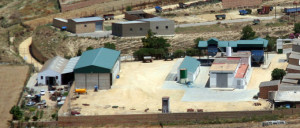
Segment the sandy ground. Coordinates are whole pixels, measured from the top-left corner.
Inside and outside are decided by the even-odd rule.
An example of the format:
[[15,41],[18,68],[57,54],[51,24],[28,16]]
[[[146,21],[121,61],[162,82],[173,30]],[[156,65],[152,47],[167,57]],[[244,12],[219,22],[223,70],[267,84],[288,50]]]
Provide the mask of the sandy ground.
[[28,72],[28,66],[11,66],[1,65],[0,68],[0,114],[1,112],[0,121],[0,128],[4,128],[8,126],[8,122],[7,121],[12,119],[12,117],[10,113],[9,112],[12,106],[17,104],[18,99],[23,88],[25,80],[26,80]]
[[32,64],[37,68],[40,70],[42,68],[42,64],[41,64],[31,56],[29,49],[30,44],[31,46],[32,41],[32,37],[30,37],[28,38],[22,42],[19,46],[19,53],[20,55],[27,63]]
[[[145,113],[144,110],[148,108],[150,109],[147,113],[162,113],[157,110],[161,108],[161,98],[164,96],[170,96],[170,106],[171,112],[177,113],[180,112],[186,112],[187,108],[200,109],[204,109],[204,111],[229,111],[252,110],[259,110],[268,109],[269,103],[263,100],[259,100],[258,102],[262,103],[262,106],[254,106],[253,102],[249,101],[233,102],[184,102],[181,100],[184,94],[184,90],[172,90],[162,89],[163,82],[175,63],[177,61],[169,61],[157,60],[152,63],[131,62],[123,63],[121,64],[121,68],[120,79],[117,80],[110,90],[104,90],[97,92],[89,91],[87,95],[81,95],[80,98],[75,100],[71,102],[72,109],[77,108],[81,109],[81,115],[96,115],[119,114],[138,114]],[[117,106],[120,108],[113,109],[112,106]],[[90,104],[90,106],[84,106],[81,104]]]
[[276,54],[272,59],[269,68],[265,69],[260,68],[256,67],[253,67],[253,71],[252,74],[253,74],[248,85],[247,89],[259,89],[259,84],[264,81],[270,81],[271,79],[271,72],[276,68],[282,69],[286,69],[286,68],[288,64],[287,62],[281,63],[279,63],[279,60],[282,59],[286,59],[286,55],[284,54]]

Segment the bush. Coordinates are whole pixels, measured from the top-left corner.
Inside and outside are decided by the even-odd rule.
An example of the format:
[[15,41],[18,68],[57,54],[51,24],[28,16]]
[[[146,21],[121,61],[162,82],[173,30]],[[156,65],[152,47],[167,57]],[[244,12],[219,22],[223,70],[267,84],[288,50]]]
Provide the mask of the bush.
[[38,119],[38,117],[36,116],[34,116],[32,117],[33,121],[37,121]]
[[131,6],[127,6],[126,9],[126,11],[132,11],[132,7]]
[[52,119],[57,119],[57,113],[54,113],[51,115]]
[[29,115],[28,117],[27,115],[25,118],[25,122],[26,120],[28,122],[30,119]]
[[242,34],[241,32],[242,35],[241,40],[251,40],[255,38],[256,31],[255,33],[250,25],[248,25],[246,26],[242,29]]
[[64,92],[63,96],[68,96],[68,92]]
[[13,116],[13,118],[14,120],[18,120],[22,119],[23,115],[23,113],[20,108],[19,106],[13,106],[10,111],[10,114],[14,115]]
[[272,75],[272,80],[282,80],[283,78],[286,74],[286,72],[282,69],[275,68],[272,72],[271,77]]
[[34,107],[30,107],[29,110],[31,112],[33,112],[37,109]]
[[247,14],[251,14],[252,13],[252,9],[245,9],[247,12]]
[[86,51],[91,50],[95,49],[94,48],[90,46],[86,48]]
[[107,43],[104,44],[105,49],[106,48],[113,49],[115,50],[116,48],[115,44],[107,42]]
[[200,56],[200,50],[199,49],[195,49],[191,48],[186,50],[186,55],[189,56]]
[[294,32],[296,33],[300,33],[300,23],[295,23],[294,26]]
[[203,41],[205,39],[201,37],[199,37],[195,39],[194,38],[195,48],[198,48],[199,41]]
[[81,56],[82,54],[82,53],[81,49],[78,49],[77,56]]
[[44,111],[42,110],[40,114],[40,119],[43,117]]
[[174,53],[174,57],[177,58],[181,57],[185,55],[185,52],[182,50],[176,50]]
[[265,39],[269,41],[268,43],[267,50],[267,51],[271,52],[269,51],[276,51],[276,42],[277,38],[275,37],[270,37],[268,34]]

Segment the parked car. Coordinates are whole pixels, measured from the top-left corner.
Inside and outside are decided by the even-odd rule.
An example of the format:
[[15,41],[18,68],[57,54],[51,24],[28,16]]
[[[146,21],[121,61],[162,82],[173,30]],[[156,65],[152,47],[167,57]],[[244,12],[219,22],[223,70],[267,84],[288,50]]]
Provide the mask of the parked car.
[[41,95],[45,95],[45,90],[41,90],[40,93]]
[[28,106],[32,106],[36,104],[35,102],[31,101],[30,101],[25,105]]

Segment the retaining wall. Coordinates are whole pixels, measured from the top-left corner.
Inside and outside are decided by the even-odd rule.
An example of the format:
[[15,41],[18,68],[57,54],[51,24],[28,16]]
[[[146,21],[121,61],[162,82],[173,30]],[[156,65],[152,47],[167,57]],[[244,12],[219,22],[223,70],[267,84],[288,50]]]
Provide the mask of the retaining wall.
[[222,0],[223,9],[233,8],[244,7],[248,7],[259,6],[262,2],[262,0]]
[[32,56],[33,57],[39,62],[43,64],[44,63],[48,60],[48,58],[42,55],[39,50],[38,50],[34,44],[35,43],[32,43],[29,48],[30,52]]

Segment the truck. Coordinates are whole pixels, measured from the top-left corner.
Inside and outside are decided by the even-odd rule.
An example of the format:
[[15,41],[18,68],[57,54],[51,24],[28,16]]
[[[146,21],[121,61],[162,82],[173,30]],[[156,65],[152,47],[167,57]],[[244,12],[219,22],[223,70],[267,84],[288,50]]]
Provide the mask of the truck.
[[218,14],[220,15],[215,15],[216,19],[218,20],[222,19],[226,19],[226,14]]
[[190,6],[181,2],[179,4],[179,8],[188,8]]
[[104,17],[103,18],[106,20],[113,20],[114,18],[114,14],[106,14],[102,16]]
[[260,19],[254,19],[253,22],[254,26],[255,25],[260,23]]
[[240,15],[244,15],[248,14],[248,11],[244,10],[239,10]]
[[269,14],[269,12],[273,10],[273,7],[269,6],[263,6],[261,9],[257,9],[258,14]]
[[161,13],[162,12],[162,8],[160,6],[156,6],[155,9],[157,13]]
[[151,56],[145,56],[144,55],[143,60],[144,63],[149,62],[151,63],[153,60]]

